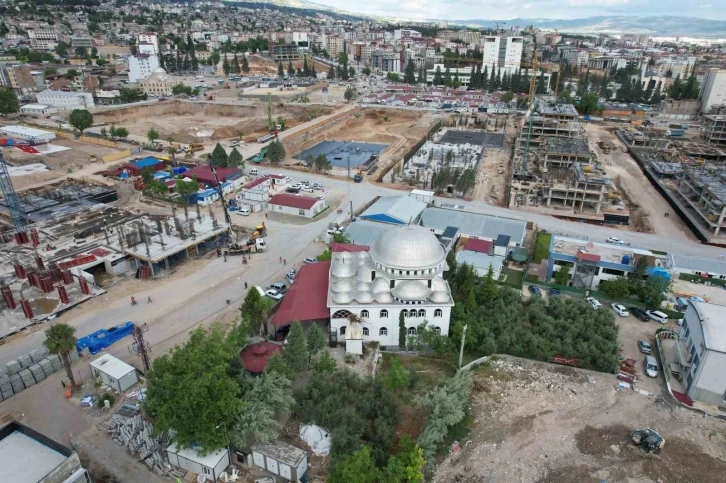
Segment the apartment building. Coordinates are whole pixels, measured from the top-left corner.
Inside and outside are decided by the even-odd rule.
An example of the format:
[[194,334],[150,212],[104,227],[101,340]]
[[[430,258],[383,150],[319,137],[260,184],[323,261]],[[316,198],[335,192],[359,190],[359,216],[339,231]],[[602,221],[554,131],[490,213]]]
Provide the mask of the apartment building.
[[487,36],[483,38],[483,64],[487,66],[489,70],[501,68],[503,73],[506,71],[510,75],[520,68],[524,41],[523,37]]
[[11,65],[5,64],[0,66],[0,86],[8,87],[14,90],[20,96],[29,96],[37,91],[37,85],[29,66],[25,65]]
[[73,92],[45,90],[36,94],[37,104],[43,104],[55,107],[60,110],[86,109],[95,105],[93,97],[90,93],[84,92]]
[[83,48],[90,49],[94,46],[93,39],[90,37],[77,37],[73,36],[75,37],[71,37],[71,45],[73,49],[79,48]]
[[57,46],[59,39],[58,33],[52,29],[34,29],[27,32],[33,49],[42,50],[52,50]]
[[402,39],[415,37],[419,38],[422,36],[420,32],[415,30],[407,29],[395,29],[393,35],[394,40],[399,41]]
[[153,32],[140,32],[137,37],[137,44],[148,43],[153,45],[154,53],[159,54],[159,44],[157,34]]
[[574,66],[583,66],[588,64],[589,54],[587,50],[581,49],[571,49],[564,52],[563,55],[564,60],[566,60],[569,65]]
[[342,36],[338,35],[328,35],[326,39],[326,49],[331,58],[337,58],[338,54],[345,51],[345,42]]
[[155,69],[159,67],[158,55],[142,54],[138,54],[134,56],[129,56],[128,60],[129,66],[129,82],[134,83],[140,82],[150,76]]
[[707,71],[703,87],[701,97],[701,111],[707,113],[713,108],[721,106],[726,106],[726,69],[712,68]]

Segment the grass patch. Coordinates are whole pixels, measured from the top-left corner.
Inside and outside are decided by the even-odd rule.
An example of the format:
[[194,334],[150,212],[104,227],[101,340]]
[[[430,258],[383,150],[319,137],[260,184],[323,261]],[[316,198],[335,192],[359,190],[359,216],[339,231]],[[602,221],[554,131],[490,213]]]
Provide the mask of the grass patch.
[[448,362],[436,359],[412,356],[406,356],[383,352],[383,361],[376,377],[383,377],[390,366],[390,361],[394,358],[398,358],[404,367],[409,371],[410,380],[409,387],[400,389],[406,393],[402,395],[402,400],[413,402],[413,398],[423,394],[438,386],[442,385],[456,373],[456,368]]
[[552,235],[548,233],[540,232],[537,236],[534,253],[533,262],[536,263],[540,263],[544,259],[548,259],[550,254],[549,249],[552,237]]
[[499,279],[499,283],[513,287],[518,289],[522,288],[524,277],[524,272],[506,267],[502,269],[501,274]]

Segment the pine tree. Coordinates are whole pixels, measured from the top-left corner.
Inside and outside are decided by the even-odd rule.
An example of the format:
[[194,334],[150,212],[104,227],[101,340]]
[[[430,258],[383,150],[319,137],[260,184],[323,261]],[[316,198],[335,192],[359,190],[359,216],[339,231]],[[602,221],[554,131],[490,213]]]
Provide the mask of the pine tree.
[[307,347],[307,342],[300,322],[295,321],[291,325],[290,331],[288,336],[283,358],[289,367],[296,372],[300,372],[307,369],[309,361]]
[[607,93],[609,81],[609,77],[607,72],[606,71],[601,80],[600,85],[599,93],[600,97],[606,98],[607,97]]
[[700,87],[698,81],[693,73],[688,79],[683,89],[683,93],[682,98],[685,99],[697,99],[699,95],[700,91]]
[[646,103],[650,103],[650,99],[652,98],[653,92],[653,86],[654,82],[648,82],[648,85],[643,95],[643,100],[642,102]]
[[178,71],[183,69],[183,59],[182,59],[180,50],[177,49],[176,52],[176,70]]
[[240,66],[238,57],[236,52],[235,52],[232,63],[231,67],[231,71],[235,74],[239,74],[241,72],[241,68]]
[[327,75],[328,80],[334,80],[335,78],[335,71],[333,66],[331,65],[328,72],[328,77]]
[[313,62],[311,62],[310,71],[310,77],[315,78],[317,78],[317,73],[315,69],[315,63]]
[[227,162],[229,167],[238,167],[244,165],[244,160],[240,152],[239,152],[235,146],[232,150],[228,158],[228,162]]
[[424,66],[421,66],[419,69],[417,81],[418,84],[426,84],[427,80]]
[[662,99],[661,87],[661,83],[659,82],[656,86],[649,101],[650,104],[659,104]]
[[226,152],[219,142],[217,143],[211,155],[211,158],[213,162],[215,167],[228,167],[228,156]]
[[231,72],[231,68],[228,60],[226,54],[224,55],[223,64],[223,69],[225,76],[229,76],[230,72]]
[[414,64],[412,60],[409,60],[409,61],[406,66],[404,74],[404,77],[403,81],[408,84],[415,84],[416,80],[415,79],[415,68]]
[[289,77],[294,77],[296,72],[294,67],[293,66],[291,61],[289,61],[287,71]]
[[439,86],[443,84],[440,66],[437,66],[435,72],[432,84],[435,86]]
[[186,53],[183,62],[183,69],[185,72],[189,72],[191,69],[191,61],[190,57],[188,53]]
[[445,68],[444,79],[444,84],[447,88],[452,86],[452,79],[450,71],[450,69],[448,66]]
[[246,74],[250,72],[249,62],[248,61],[247,57],[243,52],[241,67],[241,71]]
[[510,89],[510,82],[509,77],[506,71],[505,71],[502,77],[502,81],[501,90],[505,91],[509,91]]
[[406,337],[407,333],[405,323],[405,318],[402,310],[399,316],[399,328],[398,341],[399,349],[404,350],[406,346]]
[[488,75],[488,67],[489,66],[485,65],[482,73],[480,79],[479,84],[482,90],[486,91],[489,90],[489,84],[490,86]]
[[456,70],[452,84],[453,88],[457,88],[461,86],[460,78],[459,80],[458,67]]
[[284,76],[284,69],[280,60],[278,63],[278,68],[277,73],[278,77],[283,78]]
[[477,65],[472,69],[471,77],[470,75],[469,89],[472,90],[476,90],[479,88],[480,78],[480,67],[481,66]]
[[684,91],[684,87],[679,73],[673,83],[668,90],[668,96],[675,100],[679,100],[683,98]]

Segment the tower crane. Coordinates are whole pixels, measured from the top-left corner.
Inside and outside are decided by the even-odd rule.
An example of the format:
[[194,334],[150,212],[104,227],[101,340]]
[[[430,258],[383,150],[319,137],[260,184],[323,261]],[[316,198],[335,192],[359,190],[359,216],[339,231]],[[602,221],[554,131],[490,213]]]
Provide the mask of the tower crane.
[[536,101],[535,97],[538,79],[537,78],[538,61],[537,59],[536,50],[534,50],[532,56],[530,81],[529,94],[529,107],[526,115],[528,116],[528,130],[524,153],[522,158],[521,173],[526,173],[528,165],[532,132],[535,109],[536,109]]

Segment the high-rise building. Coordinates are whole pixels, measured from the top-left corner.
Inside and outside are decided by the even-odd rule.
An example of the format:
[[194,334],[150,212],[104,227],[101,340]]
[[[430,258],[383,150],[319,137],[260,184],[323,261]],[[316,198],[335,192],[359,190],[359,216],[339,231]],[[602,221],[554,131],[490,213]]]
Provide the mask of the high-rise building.
[[159,47],[157,34],[153,32],[140,32],[138,35],[138,43],[148,43],[154,45],[154,52],[158,54],[159,52]]
[[713,107],[722,106],[726,106],[726,69],[710,68],[706,75],[701,97],[701,109],[704,113],[708,113]]
[[159,65],[158,57],[156,55],[142,54],[138,54],[135,56],[129,56],[129,82],[135,83],[143,80],[150,76],[152,73]]
[[344,42],[343,38],[339,35],[328,35],[326,41],[326,49],[331,58],[336,58],[339,53],[344,52]]
[[523,37],[487,36],[483,38],[484,49],[483,54],[483,64],[487,66],[490,72],[493,69],[502,69],[502,73],[507,72],[511,74],[520,68],[523,46]]
[[52,29],[37,29],[33,30],[29,30],[28,35],[31,45],[35,49],[46,49],[48,50],[53,49],[57,46],[59,39],[58,33]]

